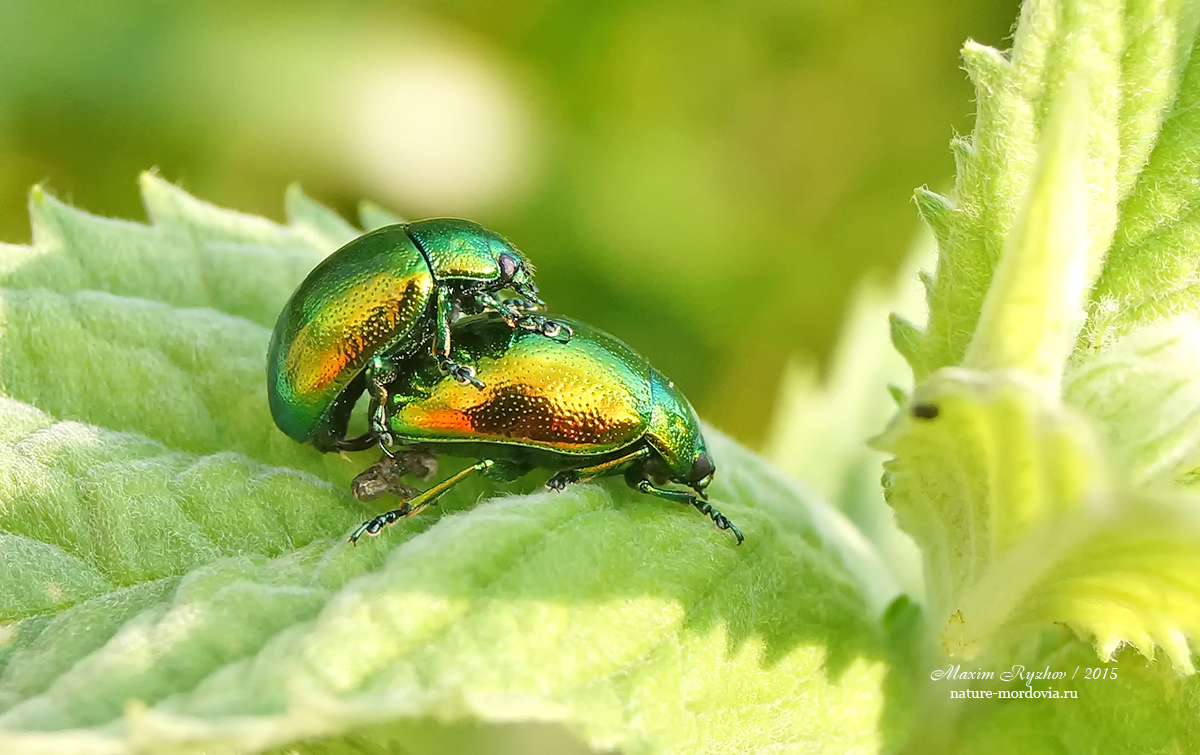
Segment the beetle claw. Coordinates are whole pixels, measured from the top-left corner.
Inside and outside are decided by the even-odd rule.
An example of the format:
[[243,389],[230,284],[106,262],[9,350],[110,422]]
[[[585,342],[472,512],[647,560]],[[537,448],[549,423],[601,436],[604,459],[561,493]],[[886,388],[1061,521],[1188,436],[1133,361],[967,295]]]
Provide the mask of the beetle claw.
[[569,342],[574,334],[572,329],[569,325],[555,321],[549,320],[543,330],[543,334],[560,343],[564,344]]
[[474,369],[469,366],[460,366],[454,373],[455,379],[462,384],[469,384],[479,389],[485,388],[484,383],[476,377]]
[[456,364],[448,360],[442,360],[439,366],[440,371],[444,374],[450,374],[455,380],[464,385],[468,384],[472,385],[478,389],[482,389],[486,386],[482,381],[477,378],[475,370],[471,365],[462,365]]
[[396,456],[390,448],[393,443],[393,437],[388,433],[384,432],[379,434],[377,439],[379,448],[382,454],[388,459],[395,460]]

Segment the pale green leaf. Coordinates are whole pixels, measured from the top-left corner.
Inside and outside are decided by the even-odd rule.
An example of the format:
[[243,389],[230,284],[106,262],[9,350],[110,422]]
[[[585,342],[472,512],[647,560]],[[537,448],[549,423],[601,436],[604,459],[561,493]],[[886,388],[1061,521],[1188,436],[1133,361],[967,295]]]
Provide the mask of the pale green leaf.
[[1081,80],[1077,79],[1061,95],[1044,137],[1039,164],[1029,185],[1027,201],[1009,235],[962,365],[984,371],[1019,370],[1040,384],[1045,396],[1059,396],[1063,368],[1083,319],[1083,298],[1102,259],[1103,249],[1089,242],[1089,187],[1086,181],[1086,135],[1081,127],[1088,119],[1089,107]]
[[283,303],[313,265],[336,247],[315,245],[311,233],[219,209],[196,199],[151,174],[144,174],[141,181],[143,199],[154,223],[148,226],[126,221],[96,218],[64,204],[37,187],[30,194],[34,244],[30,247],[8,246],[0,260],[0,287],[7,289],[43,288],[61,293],[92,290],[167,304],[178,308],[205,307],[248,319],[266,328],[272,327]]
[[917,389],[915,405],[936,408],[936,418],[900,415],[879,443],[896,456],[889,462],[888,497],[902,525],[925,550],[931,625],[948,657],[968,658],[1042,630],[1054,622],[1070,626],[1094,641],[1101,658],[1108,658],[1125,642],[1152,657],[1157,644],[1180,670],[1192,670],[1188,638],[1200,637],[1200,499],[1182,492],[1139,493],[1123,489],[1086,421],[1069,409],[1045,402],[1039,390],[1005,377],[947,367]]
[[359,216],[364,229],[373,230],[385,226],[404,222],[400,217],[372,202],[365,200],[359,204]]
[[[1157,82],[1141,82],[1147,96],[1156,96],[1172,82],[1179,80],[1178,90],[1145,163],[1122,207],[1121,218],[1105,267],[1093,293],[1089,320],[1080,342],[1081,354],[1097,351],[1139,327],[1177,314],[1194,312],[1200,304],[1200,290],[1195,281],[1200,258],[1200,232],[1195,214],[1200,207],[1200,177],[1194,169],[1200,157],[1200,59],[1187,48],[1177,49],[1170,73],[1159,77]],[[1148,60],[1157,45],[1157,56],[1167,62],[1172,46],[1168,39],[1176,35],[1192,44],[1199,9],[1191,3],[1178,3],[1180,15],[1155,14],[1152,2],[1139,10],[1143,19],[1138,40]],[[1149,133],[1149,123],[1141,125]],[[1132,82],[1126,90],[1134,91]]]
[[884,287],[871,280],[864,281],[854,295],[827,375],[820,379],[813,367],[793,360],[786,372],[775,415],[764,452],[776,464],[842,510],[874,544],[905,591],[913,596],[921,595],[920,555],[911,540],[898,529],[879,485],[884,455],[868,447],[865,442],[882,429],[897,406],[888,387],[910,382],[903,360],[889,348],[888,312],[896,308],[908,312],[919,309],[921,289],[915,270],[932,256],[932,238],[922,235],[893,285]]
[[309,234],[315,246],[321,249],[337,249],[362,233],[345,221],[341,216],[307,196],[298,184],[291,184],[285,193],[285,208],[289,223]]
[[[929,313],[923,328],[907,313],[891,316],[891,340],[914,374],[913,389],[891,388],[902,409],[875,445],[894,457],[886,463],[885,492],[901,527],[924,551],[926,650],[908,660],[919,700],[904,752],[1186,752],[1195,746],[1195,692],[1194,655],[1200,639],[1200,399],[1199,248],[1194,217],[1200,192],[1195,166],[1200,160],[1200,66],[1193,58],[1200,7],[1194,0],[1027,0],[1009,54],[968,42],[962,55],[976,88],[977,120],[971,137],[951,142],[959,170],[949,197],[918,188],[914,200],[938,247],[936,273],[922,276]],[[849,339],[834,363],[832,387],[823,394],[813,378],[793,378],[776,452],[840,502],[850,453],[841,437],[814,439],[816,424],[857,429],[883,398],[881,361]],[[1122,671],[1121,681],[1066,681],[1041,688],[1077,690],[1083,700],[950,701],[948,685],[930,681],[930,672],[948,661],[999,672],[1012,662],[1070,672],[1108,662]],[[962,682],[957,688],[994,689],[989,683]]]
[[1109,447],[1122,458],[1131,485],[1176,481],[1194,483],[1200,462],[1200,322],[1194,316],[1183,316],[1154,324],[1123,339],[1069,373],[1066,394],[1067,401],[1093,418],[1106,431]]

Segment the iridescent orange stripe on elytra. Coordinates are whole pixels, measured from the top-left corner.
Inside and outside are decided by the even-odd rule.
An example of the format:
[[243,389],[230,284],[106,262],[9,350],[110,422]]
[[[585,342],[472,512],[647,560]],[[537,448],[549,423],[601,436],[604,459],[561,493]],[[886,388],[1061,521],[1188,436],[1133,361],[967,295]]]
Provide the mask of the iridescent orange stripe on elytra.
[[399,278],[382,272],[338,297],[343,302],[361,302],[365,305],[355,308],[347,305],[324,308],[298,332],[285,358],[286,369],[295,392],[299,396],[320,397],[337,384],[339,377],[344,377],[348,367],[365,362],[364,354],[370,349],[377,349],[394,335],[400,318],[401,304],[416,296],[421,277],[415,274]]
[[430,408],[420,414],[411,424],[424,430],[447,431],[456,431],[467,434],[475,430],[471,418],[460,410],[449,408],[442,409]]

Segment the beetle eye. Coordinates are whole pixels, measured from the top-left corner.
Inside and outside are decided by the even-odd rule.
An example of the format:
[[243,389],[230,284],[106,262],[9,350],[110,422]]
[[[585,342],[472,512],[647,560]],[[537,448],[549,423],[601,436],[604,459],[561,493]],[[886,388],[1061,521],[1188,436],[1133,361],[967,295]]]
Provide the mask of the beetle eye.
[[506,281],[511,280],[514,276],[519,266],[518,261],[508,254],[504,253],[499,256],[498,261],[502,279]]
[[698,482],[711,476],[715,471],[715,466],[709,456],[705,453],[702,453],[695,458],[690,480],[693,482]]

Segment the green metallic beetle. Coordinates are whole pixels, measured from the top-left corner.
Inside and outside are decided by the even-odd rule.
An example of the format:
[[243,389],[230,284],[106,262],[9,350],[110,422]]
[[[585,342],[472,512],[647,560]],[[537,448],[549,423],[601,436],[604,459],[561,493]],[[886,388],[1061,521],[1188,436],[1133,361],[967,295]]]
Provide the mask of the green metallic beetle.
[[[574,333],[566,343],[510,327],[501,316],[488,315],[456,324],[453,330],[453,359],[473,366],[485,389],[470,388],[439,371],[435,358],[423,353],[396,364],[397,380],[386,386],[387,398],[379,421],[372,425],[387,456],[357,477],[352,489],[361,500],[370,500],[390,491],[409,498],[401,507],[366,522],[351,535],[351,542],[421,510],[473,473],[508,482],[538,467],[556,470],[546,486],[561,491],[567,484],[622,472],[628,484],[639,491],[691,506],[710,516],[718,528],[732,530],[739,544],[744,540],[737,528],[707,501],[706,489],[716,471],[693,409],[674,384],[628,346],[598,329],[564,318],[556,318]],[[437,466],[431,450],[481,460],[421,493],[398,482],[404,472],[421,472],[427,480]],[[669,482],[686,486],[690,491],[662,487]]]
[[[394,377],[392,364],[425,348],[437,359],[437,368],[460,383],[483,387],[470,366],[450,360],[450,322],[461,313],[499,312],[509,325],[569,341],[570,330],[533,312],[543,309],[527,259],[501,236],[470,221],[440,218],[383,227],[354,239],[317,265],[295,291],[280,313],[270,341],[267,369],[269,405],[276,425],[296,442],[310,442],[321,451],[362,450],[375,442],[371,437],[345,438],[350,412],[365,388],[376,405],[383,400],[379,388]],[[516,299],[502,299],[499,294],[506,289],[517,292]]]

